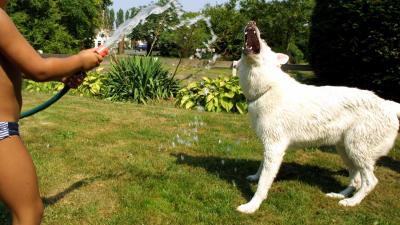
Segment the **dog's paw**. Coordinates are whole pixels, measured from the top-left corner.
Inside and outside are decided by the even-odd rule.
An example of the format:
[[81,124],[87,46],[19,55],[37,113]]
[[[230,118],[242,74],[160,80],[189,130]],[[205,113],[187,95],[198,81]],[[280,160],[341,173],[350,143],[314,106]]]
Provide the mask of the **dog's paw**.
[[260,207],[256,205],[251,203],[246,203],[248,204],[239,205],[241,206],[237,207],[237,211],[242,212],[240,213],[251,214],[253,213]]
[[344,199],[340,201],[339,200],[339,205],[347,207],[352,207],[357,205],[361,202],[359,200],[352,198],[347,198],[345,199]]
[[259,176],[257,175],[250,175],[246,177],[247,180],[252,181],[258,181],[259,180]]
[[332,198],[338,199],[342,199],[346,198],[346,196],[340,193],[336,193],[332,192],[333,193],[327,193],[326,196]]

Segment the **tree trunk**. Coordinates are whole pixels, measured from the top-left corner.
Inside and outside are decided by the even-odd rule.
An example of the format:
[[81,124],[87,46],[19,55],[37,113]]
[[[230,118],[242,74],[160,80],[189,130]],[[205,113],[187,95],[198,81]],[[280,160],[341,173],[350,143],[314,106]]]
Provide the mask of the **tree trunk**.
[[118,54],[124,54],[124,53],[125,45],[124,47],[125,43],[124,42],[125,36],[123,36],[121,40],[118,44]]

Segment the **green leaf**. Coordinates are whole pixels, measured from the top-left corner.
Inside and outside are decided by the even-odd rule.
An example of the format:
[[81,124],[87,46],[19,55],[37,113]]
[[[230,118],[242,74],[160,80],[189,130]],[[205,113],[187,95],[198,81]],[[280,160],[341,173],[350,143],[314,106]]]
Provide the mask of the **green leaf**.
[[185,109],[190,109],[196,104],[194,102],[190,101],[188,101],[185,106]]

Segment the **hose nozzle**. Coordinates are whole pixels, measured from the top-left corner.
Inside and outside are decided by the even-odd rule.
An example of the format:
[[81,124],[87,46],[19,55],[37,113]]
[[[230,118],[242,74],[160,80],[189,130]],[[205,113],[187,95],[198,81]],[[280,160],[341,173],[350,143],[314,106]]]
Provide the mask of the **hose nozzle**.
[[103,57],[107,56],[109,52],[108,48],[103,45],[100,45],[95,51],[100,55]]

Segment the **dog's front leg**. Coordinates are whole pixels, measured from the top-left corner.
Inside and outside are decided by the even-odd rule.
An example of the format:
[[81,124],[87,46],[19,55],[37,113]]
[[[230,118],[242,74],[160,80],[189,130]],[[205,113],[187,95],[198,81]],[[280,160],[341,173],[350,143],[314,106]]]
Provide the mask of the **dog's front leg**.
[[268,191],[270,188],[272,183],[278,172],[283,159],[284,154],[287,147],[287,142],[281,142],[283,143],[267,144],[264,145],[265,150],[264,153],[264,160],[258,184],[257,190],[251,201],[246,204],[241,205],[236,209],[240,212],[249,214],[255,212],[260,206],[263,200],[267,198]]

